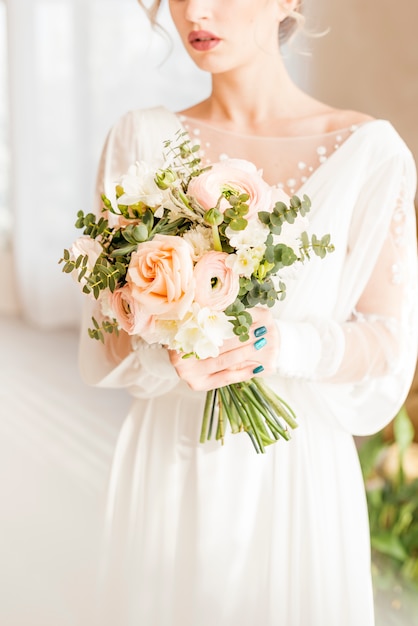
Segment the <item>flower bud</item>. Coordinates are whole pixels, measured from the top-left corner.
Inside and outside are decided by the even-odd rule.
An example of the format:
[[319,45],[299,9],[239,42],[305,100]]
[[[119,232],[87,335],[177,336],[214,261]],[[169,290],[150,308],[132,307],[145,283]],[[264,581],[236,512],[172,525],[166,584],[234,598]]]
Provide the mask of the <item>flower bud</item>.
[[149,235],[148,230],[145,224],[141,223],[137,224],[132,230],[132,235],[135,240],[140,243],[141,243],[147,240]]
[[223,215],[219,209],[215,207],[208,210],[204,215],[204,219],[206,223],[212,226],[219,226],[223,221]]
[[269,262],[265,260],[259,265],[255,273],[255,274],[260,281],[263,281],[267,275],[270,270],[274,267],[274,264],[270,263]]
[[111,209],[112,207],[111,201],[107,198],[105,194],[102,194],[101,197],[103,204],[107,209]]
[[157,171],[154,179],[156,184],[160,189],[165,190],[171,187],[178,178],[176,172],[169,168],[161,171],[161,169]]

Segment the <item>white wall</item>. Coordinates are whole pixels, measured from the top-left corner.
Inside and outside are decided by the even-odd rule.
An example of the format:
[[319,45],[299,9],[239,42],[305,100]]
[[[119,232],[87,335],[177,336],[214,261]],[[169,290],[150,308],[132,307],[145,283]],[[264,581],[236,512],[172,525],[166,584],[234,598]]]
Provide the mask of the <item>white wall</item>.
[[[209,90],[208,77],[198,71],[188,58],[166,19],[173,45],[152,34],[144,16],[134,0],[18,0],[9,3],[9,44],[11,88],[12,210],[15,217],[16,243],[24,251],[28,241],[34,246],[30,264],[14,268],[8,247],[2,248],[0,262],[7,272],[0,272],[0,311],[15,312],[17,307],[16,283],[22,284],[21,292],[25,307],[31,309],[35,321],[44,316],[46,327],[60,318],[44,306],[52,289],[62,304],[63,324],[78,318],[69,279],[60,275],[55,261],[73,237],[73,223],[76,210],[89,207],[98,155],[107,129],[119,115],[130,108],[162,103],[173,109],[192,103],[196,95]],[[306,0],[309,28],[318,31],[330,27],[329,35],[302,42],[295,47],[311,51],[311,56],[298,55],[289,65],[298,83],[317,97],[340,107],[360,109],[392,122],[418,158],[418,135],[416,119],[418,108],[418,49],[416,34],[418,2],[405,0],[400,5],[389,0],[352,0],[340,3],[333,0]],[[32,287],[40,276],[44,277],[45,293],[37,297],[31,295]],[[22,215],[22,208],[31,204],[31,212]],[[39,228],[38,215],[47,227]],[[18,249],[15,256],[19,262],[21,254]]]

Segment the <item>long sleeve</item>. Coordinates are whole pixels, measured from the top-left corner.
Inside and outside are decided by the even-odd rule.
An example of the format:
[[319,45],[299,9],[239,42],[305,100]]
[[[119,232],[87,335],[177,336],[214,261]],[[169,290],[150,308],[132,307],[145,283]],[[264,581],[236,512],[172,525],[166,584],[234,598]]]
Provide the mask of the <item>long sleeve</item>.
[[[341,393],[340,400],[346,403],[345,409],[348,414],[351,405],[351,421],[356,423],[353,430],[360,434],[375,430],[391,419],[403,402],[412,380],[417,358],[417,331],[418,327],[417,306],[417,254],[414,198],[416,187],[416,172],[413,159],[403,143],[395,141],[395,149],[374,168],[370,167],[362,185],[350,223],[345,264],[340,276],[339,295],[333,314],[328,316],[308,315],[296,321],[288,318],[276,320],[281,342],[277,363],[278,372],[282,377],[300,379],[323,385],[329,394]],[[369,422],[362,423],[352,417],[362,403],[367,406],[367,397],[374,401],[376,407],[386,407],[371,427]]]
[[415,216],[413,201],[414,178],[408,180],[404,171],[400,184],[399,194],[389,228],[374,268],[365,288],[347,321],[340,323],[330,319],[312,319],[297,323],[276,320],[282,343],[277,363],[278,370],[285,375],[303,377],[331,382],[353,383],[363,381],[370,377],[384,376],[393,372],[401,365],[403,344],[409,331],[408,320],[416,298],[416,255]]
[[[89,337],[87,331],[92,325],[92,315],[100,319],[97,303],[92,299],[85,302],[79,348],[79,366],[81,374],[87,384],[104,387],[127,388],[132,395],[146,398],[160,395],[170,391],[179,384],[179,378],[168,357],[167,351],[162,346],[151,346],[140,340],[128,336],[123,332],[118,335],[106,335],[104,344]],[[174,136],[179,127],[179,123],[176,117],[165,109],[159,107],[154,109],[142,110],[129,112],[116,123],[108,135],[102,153],[98,169],[94,207],[97,215],[102,210],[101,195],[103,191],[108,195],[111,188],[129,166],[139,160],[153,161],[161,156],[163,141]]]

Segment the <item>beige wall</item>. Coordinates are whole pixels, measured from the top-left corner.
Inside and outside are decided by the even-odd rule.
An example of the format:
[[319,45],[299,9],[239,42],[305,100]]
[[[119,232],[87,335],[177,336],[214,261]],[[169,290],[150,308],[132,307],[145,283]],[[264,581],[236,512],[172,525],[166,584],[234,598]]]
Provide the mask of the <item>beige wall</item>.
[[[389,119],[409,146],[418,162],[418,0],[406,0],[306,0],[309,25],[319,30],[330,27],[330,31],[326,36],[309,41],[312,54],[307,71],[309,90],[313,95],[338,107],[358,109],[380,118]],[[418,369],[406,403],[407,409],[414,422],[417,442],[418,438]]]
[[306,0],[309,26],[317,30],[330,27],[330,32],[324,37],[311,41],[312,57],[310,63],[310,91],[317,97],[339,107],[358,109],[377,117],[391,121],[418,159],[418,0]]

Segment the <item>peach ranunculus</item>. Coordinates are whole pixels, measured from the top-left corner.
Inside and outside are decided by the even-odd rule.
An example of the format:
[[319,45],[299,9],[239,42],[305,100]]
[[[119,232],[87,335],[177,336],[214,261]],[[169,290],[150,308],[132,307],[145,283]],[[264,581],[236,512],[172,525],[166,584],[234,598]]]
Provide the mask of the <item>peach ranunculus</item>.
[[179,236],[171,236],[158,234],[152,240],[139,244],[136,251],[132,254],[126,277],[133,297],[141,306],[144,313],[157,316],[161,319],[182,319],[188,310],[194,297],[193,250],[191,246]]
[[[196,177],[192,178],[189,184],[187,193],[192,196],[207,210],[216,206],[219,198],[224,191],[235,190],[239,193],[249,195],[248,205],[250,209],[245,219],[255,219],[259,211],[268,211],[271,207],[271,188],[264,180],[254,164],[248,161],[239,159],[227,159],[211,166],[211,168]],[[222,213],[230,206],[226,198],[222,198],[219,209]]]
[[231,304],[235,301],[239,291],[239,276],[231,269],[225,265],[229,255],[223,252],[211,251],[203,256],[196,264],[194,270],[194,275],[196,284],[195,291],[195,301],[202,307],[207,307],[212,310],[217,311],[223,311]]
[[152,317],[143,313],[139,304],[133,297],[129,286],[125,285],[124,287],[117,289],[112,293],[109,292],[108,303],[113,315],[117,321],[119,326],[130,335],[142,334],[145,330],[149,330],[152,324]]

